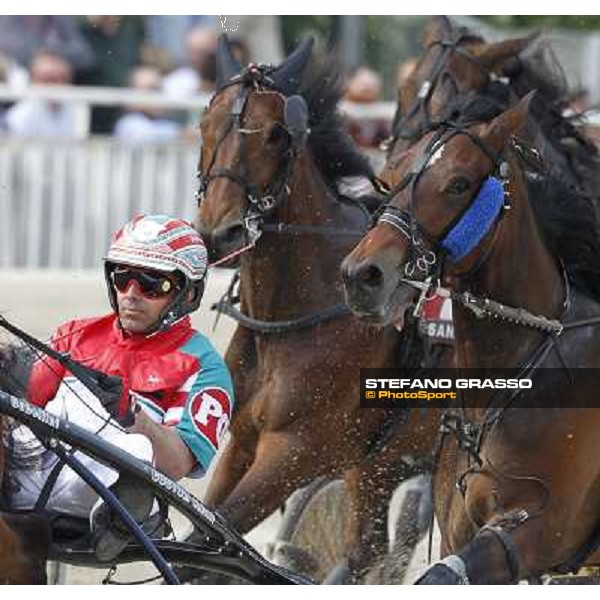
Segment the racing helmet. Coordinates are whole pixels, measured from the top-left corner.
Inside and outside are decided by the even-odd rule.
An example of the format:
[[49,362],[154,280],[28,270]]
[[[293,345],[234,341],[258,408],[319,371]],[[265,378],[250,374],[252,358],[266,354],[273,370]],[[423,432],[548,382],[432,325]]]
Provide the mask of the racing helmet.
[[118,315],[116,292],[111,276],[116,266],[122,265],[175,274],[179,283],[175,299],[165,308],[157,323],[148,334],[158,330],[165,330],[182,317],[197,310],[204,292],[207,270],[207,252],[203,239],[189,222],[164,215],[142,215],[136,217],[120,229],[115,235],[104,260],[104,270],[111,306]]

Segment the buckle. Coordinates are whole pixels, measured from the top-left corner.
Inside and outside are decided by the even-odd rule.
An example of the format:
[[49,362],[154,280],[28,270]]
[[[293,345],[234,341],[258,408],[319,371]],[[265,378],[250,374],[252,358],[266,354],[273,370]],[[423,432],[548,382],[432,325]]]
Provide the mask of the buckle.
[[275,198],[271,195],[265,196],[258,199],[258,207],[262,212],[266,212],[272,209],[275,205]]
[[250,214],[244,217],[244,226],[248,234],[249,242],[251,246],[254,246],[262,234],[262,216],[258,213],[253,213],[255,214]]

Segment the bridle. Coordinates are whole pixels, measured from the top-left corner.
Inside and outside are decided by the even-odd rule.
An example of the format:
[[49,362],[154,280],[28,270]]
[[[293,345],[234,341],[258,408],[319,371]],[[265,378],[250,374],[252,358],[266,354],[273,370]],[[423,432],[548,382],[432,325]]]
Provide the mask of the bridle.
[[[500,81],[506,83],[505,78],[499,77],[478,59],[459,45],[467,39],[475,39],[472,33],[461,27],[451,33],[449,38],[435,40],[427,46],[426,52],[439,47],[441,51],[433,63],[429,74],[421,84],[416,96],[406,114],[402,117],[399,104],[392,126],[392,137],[383,143],[389,157],[399,139],[414,142],[422,138],[425,134],[438,126],[439,121],[430,114],[429,105],[434,92],[440,82],[450,84],[456,96],[459,92],[459,87],[455,79],[449,71],[445,69],[451,56],[455,53],[477,66],[484,76],[484,82],[482,89],[487,87],[492,81]],[[417,115],[421,116],[416,127],[410,127],[410,123],[414,120]],[[501,106],[502,111],[507,107]]]
[[[457,262],[474,250],[493,228],[497,226],[504,212],[510,209],[510,199],[505,187],[508,182],[508,165],[501,154],[496,154],[475,134],[468,129],[468,124],[454,124],[446,123],[440,127],[410,171],[390,193],[391,200],[382,206],[374,216],[372,227],[382,222],[392,228],[397,235],[408,242],[408,258],[404,265],[402,275],[399,279],[398,286],[407,285],[417,290],[420,295],[414,309],[414,316],[419,318],[425,300],[432,295],[447,297],[467,308],[479,318],[490,317],[515,323],[559,336],[564,327],[560,321],[531,313],[524,308],[508,306],[488,298],[475,296],[468,291],[458,292],[441,287],[441,283],[446,261]],[[416,189],[420,179],[432,160],[452,138],[458,135],[465,135],[485,154],[492,164],[490,175],[470,202],[444,229],[438,236],[434,236],[415,218],[414,211]],[[457,250],[452,243],[456,233],[472,215],[473,211],[481,208],[481,199],[485,202],[495,202],[491,213],[489,205],[486,225],[465,249]],[[496,237],[494,234],[469,274],[480,268],[490,255]],[[399,207],[393,204],[393,199],[408,186],[408,208]],[[496,187],[491,199],[481,197],[482,191],[489,181]],[[517,153],[521,152],[518,142],[511,142]]]
[[[211,183],[220,178],[226,178],[239,186],[244,193],[245,205],[242,219],[248,243],[244,250],[254,247],[262,233],[265,218],[288,199],[291,193],[291,184],[295,160],[298,154],[300,142],[309,132],[307,126],[299,131],[293,129],[294,125],[279,123],[280,127],[284,128],[291,140],[281,157],[278,171],[273,183],[266,185],[262,191],[249,179],[249,166],[246,157],[246,139],[248,135],[255,132],[244,127],[244,117],[250,92],[254,90],[268,90],[278,95],[286,110],[290,100],[278,89],[269,75],[274,67],[250,64],[241,74],[230,79],[218,92],[235,85],[242,85],[233,103],[227,126],[220,135],[210,158],[207,169],[204,173],[201,167],[197,174],[199,185],[196,197],[199,208]],[[229,168],[214,168],[219,149],[227,137],[234,132],[240,135],[240,172]],[[204,147],[201,151],[200,166],[204,163],[203,157]],[[212,98],[209,108],[216,98],[218,94]],[[233,258],[228,255],[227,260]]]
[[[382,222],[390,226],[409,243],[409,257],[404,267],[404,275],[409,278],[419,274],[427,278],[435,269],[439,276],[445,258],[450,254],[445,243],[451,233],[468,211],[473,202],[448,224],[444,230],[436,239],[414,216],[416,188],[423,174],[432,161],[451,139],[459,135],[465,135],[485,154],[492,164],[490,175],[500,174],[502,169],[502,183],[506,182],[505,177],[506,171],[501,157],[488,148],[482,140],[468,129],[468,125],[446,123],[439,128],[409,172],[390,192],[390,200],[381,206],[373,217],[372,226]],[[408,208],[403,208],[393,204],[393,200],[408,187]],[[506,202],[505,209],[509,206]]]
[[[246,244],[212,263],[211,267],[217,266],[253,249],[264,232],[280,234],[295,234],[362,237],[372,216],[360,201],[349,198],[344,200],[362,210],[365,218],[365,229],[348,229],[331,226],[293,224],[273,221],[272,217],[275,210],[289,200],[292,190],[292,180],[296,161],[310,131],[308,124],[308,108],[302,96],[287,96],[278,89],[270,75],[274,67],[251,64],[240,74],[233,77],[220,88],[218,93],[231,86],[242,85],[233,102],[228,124],[219,137],[212,153],[206,170],[202,172],[203,155],[200,160],[201,169],[198,173],[199,187],[196,198],[200,208],[211,182],[221,178],[229,179],[243,190],[245,200],[242,221],[246,237]],[[249,166],[245,152],[246,136],[254,132],[244,127],[244,117],[249,96],[252,91],[261,91],[265,89],[278,95],[284,107],[284,123],[277,124],[288,133],[289,142],[286,150],[281,157],[278,171],[273,182],[262,190],[249,179]],[[325,321],[350,314],[348,307],[343,303],[328,307],[316,313],[285,321],[262,321],[244,314],[234,306],[238,301],[234,288],[239,279],[236,275],[224,296],[212,308],[231,317],[245,327],[262,334],[282,334],[309,328]],[[227,168],[215,168],[219,149],[227,137],[233,133],[240,134],[240,172]]]

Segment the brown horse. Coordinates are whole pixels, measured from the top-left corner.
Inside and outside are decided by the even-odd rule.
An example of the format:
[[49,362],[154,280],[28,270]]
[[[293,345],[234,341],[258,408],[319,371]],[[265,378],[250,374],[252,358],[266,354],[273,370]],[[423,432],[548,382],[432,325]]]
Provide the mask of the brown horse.
[[[594,207],[586,197],[566,197],[560,181],[552,181],[546,198],[529,197],[512,137],[526,124],[529,97],[488,124],[468,127],[455,124],[431,132],[403,156],[400,167],[403,183],[379,217],[378,223],[344,261],[343,274],[349,304],[359,313],[386,325],[413,300],[418,281],[407,281],[405,273],[413,271],[421,282],[435,271],[454,296],[457,366],[464,368],[516,367],[535,384],[530,392],[501,396],[488,408],[470,403],[471,394],[465,393],[461,408],[449,408],[443,422],[452,422],[460,440],[444,436],[434,477],[436,513],[442,532],[444,560],[429,569],[419,583],[511,583],[525,577],[538,577],[557,568],[575,569],[582,564],[598,563],[593,554],[599,545],[600,464],[590,459],[599,452],[600,409],[581,410],[578,406],[594,406],[596,388],[571,375],[579,367],[597,368],[600,364],[600,345],[596,341],[600,325],[600,299],[593,288],[574,289],[574,268],[595,274],[600,260],[599,229]],[[410,266],[429,252],[436,258],[420,271]],[[579,265],[568,261],[574,254],[564,247],[579,245]],[[455,236],[469,221],[471,230]],[[504,178],[505,196],[500,181],[489,176]]]
[[532,105],[532,117],[523,137],[538,149],[549,170],[566,181],[575,190],[583,190],[595,196],[600,188],[600,168],[597,148],[581,127],[576,127],[576,120],[564,118],[563,113],[571,98],[566,80],[549,46],[542,42],[532,46],[537,34],[487,44],[483,38],[462,27],[454,27],[447,17],[435,17],[426,26],[423,40],[424,52],[400,89],[392,136],[388,148],[388,159],[380,177],[390,188],[399,183],[397,164],[407,149],[438,123],[455,119],[457,110],[454,100],[466,93],[476,93],[473,101],[480,104],[481,120],[489,120],[511,106],[532,90],[538,91]]
[[436,420],[421,422],[415,414],[398,434],[403,415],[360,408],[358,375],[361,368],[395,366],[399,359],[399,336],[394,328],[374,329],[360,324],[343,305],[343,290],[337,275],[342,258],[365,229],[368,216],[360,204],[340,198],[335,185],[341,176],[373,177],[366,160],[354,150],[335,113],[342,89],[340,76],[323,62],[310,64],[312,43],[302,44],[279,69],[251,66],[244,70],[232,56],[226,39],[222,37],[218,53],[219,88],[201,122],[203,145],[199,168],[201,187],[198,224],[214,260],[247,248],[240,261],[240,301],[244,319],[235,332],[225,357],[234,377],[237,406],[231,426],[231,441],[219,460],[205,500],[225,515],[233,526],[244,534],[282,504],[293,491],[321,475],[333,476],[345,473],[355,515],[348,534],[350,571],[357,575],[387,548],[387,503],[406,470],[400,456],[426,454],[432,448]]
[[473,92],[484,94],[490,85],[504,75],[504,69],[515,62],[520,53],[532,42],[533,36],[487,44],[482,37],[463,27],[454,27],[448,17],[434,17],[426,25],[423,35],[423,52],[398,91],[398,98],[392,138],[388,144],[388,160],[380,176],[391,188],[398,183],[395,164],[405,150],[422,137],[435,122],[451,117],[451,101],[458,95]]

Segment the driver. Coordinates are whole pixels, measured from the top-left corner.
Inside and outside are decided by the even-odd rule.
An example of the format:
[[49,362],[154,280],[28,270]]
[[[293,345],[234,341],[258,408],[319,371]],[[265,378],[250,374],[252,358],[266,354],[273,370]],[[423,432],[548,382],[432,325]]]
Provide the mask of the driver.
[[[151,463],[175,481],[187,476],[200,476],[207,471],[229,422],[233,406],[232,382],[226,365],[208,340],[192,328],[189,314],[198,309],[204,291],[207,268],[207,253],[201,236],[187,222],[161,215],[147,216],[141,215],[129,222],[116,234],[105,259],[105,275],[112,313],[101,317],[71,321],[60,327],[52,337],[52,346],[78,362],[117,381],[117,390],[103,395],[103,402],[55,360],[41,355],[33,366],[28,388],[30,402],[93,431],[139,458]],[[33,508],[43,489],[47,497],[46,509],[74,516],[91,516],[96,554],[100,560],[111,560],[126,546],[130,538],[122,523],[86,484],[68,467],[60,466],[56,456],[41,446],[27,428],[20,426],[13,436],[13,456],[37,459],[37,468],[13,466],[11,470],[11,503],[14,508]],[[135,519],[147,528],[157,508],[151,491],[123,473],[119,473],[81,453],[76,453],[78,458],[112,489]],[[54,479],[49,494],[43,486]]]

